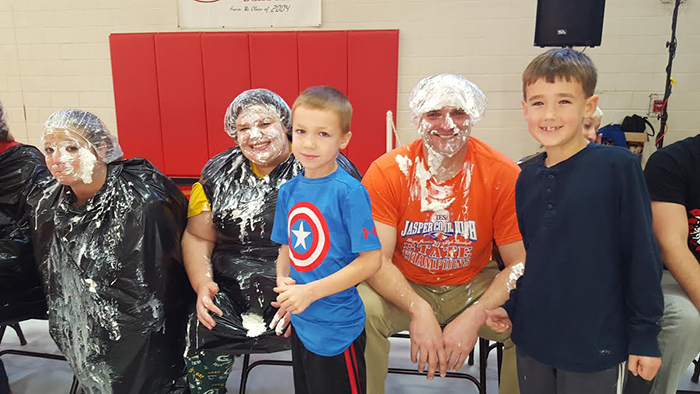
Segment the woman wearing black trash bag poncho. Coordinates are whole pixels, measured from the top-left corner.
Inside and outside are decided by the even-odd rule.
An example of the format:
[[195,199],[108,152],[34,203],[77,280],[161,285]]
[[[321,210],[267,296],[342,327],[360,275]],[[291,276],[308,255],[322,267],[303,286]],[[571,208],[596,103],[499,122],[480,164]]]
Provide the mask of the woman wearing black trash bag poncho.
[[[182,241],[185,263],[192,286],[198,294],[196,306],[188,321],[188,342],[186,358],[190,388],[193,393],[226,393],[225,384],[232,366],[234,354],[273,352],[289,349],[288,340],[281,334],[290,320],[281,310],[276,318],[277,310],[269,304],[275,300],[277,245],[270,240],[279,186],[299,173],[303,168],[291,153],[291,110],[281,97],[267,89],[253,89],[241,93],[228,108],[224,123],[226,131],[239,145],[212,158],[204,167],[200,181],[193,186],[188,213],[188,225]],[[339,155],[338,164],[359,179],[361,175],[345,156]]]
[[175,185],[144,159],[121,160],[122,152],[116,140],[96,116],[86,111],[64,110],[55,112],[47,121],[41,145],[49,170],[57,181],[36,191],[31,198],[36,207],[34,242],[40,271],[44,277],[49,308],[50,334],[70,364],[84,392],[89,394],[186,393],[182,355],[188,291],[179,244],[185,223],[187,200]]

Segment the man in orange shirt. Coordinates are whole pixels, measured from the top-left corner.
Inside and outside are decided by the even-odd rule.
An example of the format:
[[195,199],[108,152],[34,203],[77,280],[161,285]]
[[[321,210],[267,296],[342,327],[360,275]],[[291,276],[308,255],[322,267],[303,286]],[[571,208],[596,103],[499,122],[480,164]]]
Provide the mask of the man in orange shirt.
[[[448,369],[459,370],[480,336],[505,343],[500,393],[518,393],[514,348],[508,334],[497,334],[485,326],[486,310],[500,306],[508,297],[509,292],[524,269],[525,253],[516,217],[514,195],[519,169],[513,161],[479,140],[469,136],[472,126],[482,118],[486,105],[486,97],[477,86],[459,75],[440,74],[425,78],[415,87],[409,99],[412,122],[422,138],[385,154],[371,165],[362,181],[370,195],[377,232],[382,245],[383,262],[380,271],[358,287],[366,309],[366,353],[368,394],[383,393],[388,364],[389,336],[408,329],[411,337],[411,358],[421,371],[428,363],[428,381],[438,372],[444,377]],[[501,273],[490,259],[494,239],[507,267]]]

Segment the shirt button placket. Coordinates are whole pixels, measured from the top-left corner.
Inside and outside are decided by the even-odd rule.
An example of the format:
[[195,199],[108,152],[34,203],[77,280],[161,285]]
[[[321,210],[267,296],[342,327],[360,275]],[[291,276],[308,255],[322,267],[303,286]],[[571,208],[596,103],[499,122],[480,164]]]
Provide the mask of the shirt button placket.
[[553,199],[552,192],[554,185],[553,185],[556,178],[554,174],[551,173],[547,175],[548,182],[547,180],[546,196],[546,200],[547,204],[546,207],[547,211],[550,211],[547,216],[554,216],[553,210],[554,208],[554,204]]

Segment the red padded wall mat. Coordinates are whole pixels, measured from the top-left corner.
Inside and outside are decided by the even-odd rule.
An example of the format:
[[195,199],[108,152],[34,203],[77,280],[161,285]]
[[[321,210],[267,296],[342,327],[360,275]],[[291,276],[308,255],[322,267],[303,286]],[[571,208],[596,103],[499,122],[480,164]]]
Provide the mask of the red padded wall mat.
[[248,33],[203,33],[202,38],[202,45],[204,80],[206,103],[209,152],[209,158],[231,147],[233,143],[231,139],[224,129],[224,115],[230,103],[237,94],[251,88],[250,60]]
[[280,95],[291,107],[299,92],[299,78],[297,44],[297,34],[293,32],[263,32],[249,34],[251,80],[252,88],[265,88],[273,91]]
[[115,101],[115,106],[118,124],[119,140],[127,158],[134,157],[147,157],[160,171],[165,171],[161,130],[161,125],[154,38],[154,34],[120,34],[110,36],[110,42]]
[[352,125],[353,138],[346,152],[362,173],[385,149],[385,114],[388,109],[396,112],[398,57],[398,30],[373,30],[367,31],[252,32],[208,32],[113,34],[110,38],[117,118],[120,142],[128,157],[140,156],[148,158],[168,176],[198,177],[203,165],[209,158],[235,144],[223,129],[223,118],[228,104],[245,89],[261,87],[276,91],[291,106],[299,92],[307,87],[321,84],[334,86],[348,95],[354,110]]
[[363,174],[372,162],[386,151],[386,111],[390,109],[396,115],[398,59],[398,31],[350,31],[348,35],[348,96],[353,106],[354,113],[352,129],[353,133],[352,140],[348,148],[349,156],[357,167]]
[[200,33],[174,33],[172,34],[157,34],[155,38],[158,75],[165,169],[167,176],[185,176],[197,174],[209,158],[207,132],[201,42]]

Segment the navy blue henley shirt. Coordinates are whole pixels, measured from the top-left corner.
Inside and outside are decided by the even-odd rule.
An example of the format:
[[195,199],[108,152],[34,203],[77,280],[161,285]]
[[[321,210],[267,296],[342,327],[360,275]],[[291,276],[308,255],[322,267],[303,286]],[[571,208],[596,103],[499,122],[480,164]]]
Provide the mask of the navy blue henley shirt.
[[512,339],[521,350],[541,363],[570,372],[595,372],[608,369],[626,360],[629,354],[648,356],[660,356],[657,340],[658,322],[663,312],[663,298],[660,286],[662,267],[659,249],[653,234],[650,201],[643,174],[636,156],[623,148],[590,144],[570,158],[549,168],[545,166],[546,154],[522,170],[516,185],[516,206],[519,225],[527,253],[525,273],[517,282],[517,286],[504,306],[513,324]]

